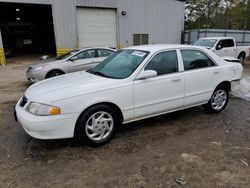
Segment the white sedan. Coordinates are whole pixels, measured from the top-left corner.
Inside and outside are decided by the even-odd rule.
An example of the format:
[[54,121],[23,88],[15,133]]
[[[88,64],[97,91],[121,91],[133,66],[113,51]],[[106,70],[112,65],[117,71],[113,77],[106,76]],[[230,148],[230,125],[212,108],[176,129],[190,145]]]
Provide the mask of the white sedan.
[[212,113],[217,113],[222,111],[226,107],[229,100],[229,93],[231,90],[231,84],[240,80],[242,75],[242,65],[235,63],[230,63],[225,61],[210,51],[202,47],[175,45],[147,45],[127,48],[116,52],[91,70],[74,73],[49,79],[36,84],[27,89],[24,95],[18,102],[15,108],[17,118],[27,133],[33,137],[40,139],[53,139],[70,138],[74,137],[83,143],[93,146],[98,146],[106,143],[111,140],[120,125],[131,122],[167,113],[200,105],[204,105],[205,109]]

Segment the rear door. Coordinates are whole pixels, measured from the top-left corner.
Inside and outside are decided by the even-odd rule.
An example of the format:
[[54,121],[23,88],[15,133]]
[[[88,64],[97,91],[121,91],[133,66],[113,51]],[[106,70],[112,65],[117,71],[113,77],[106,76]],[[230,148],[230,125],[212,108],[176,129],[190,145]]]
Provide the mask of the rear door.
[[185,50],[181,50],[182,57],[184,66],[184,70],[183,74],[185,79],[185,93],[184,106],[186,107],[201,104],[208,102],[214,90],[218,84],[218,81],[221,75],[220,68],[207,54],[199,50],[192,50],[189,49]]
[[76,60],[72,60],[68,62],[68,67],[69,72],[74,72],[83,70],[87,70],[93,67],[98,63],[97,50],[95,49],[88,49],[90,50],[85,50],[79,53],[72,57],[76,57],[77,58]]

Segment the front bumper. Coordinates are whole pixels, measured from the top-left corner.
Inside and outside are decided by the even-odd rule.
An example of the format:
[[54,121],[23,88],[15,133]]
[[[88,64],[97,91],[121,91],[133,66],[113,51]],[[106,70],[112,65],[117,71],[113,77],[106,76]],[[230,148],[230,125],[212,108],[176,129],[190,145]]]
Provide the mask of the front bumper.
[[44,79],[46,77],[44,76],[39,72],[32,72],[32,70],[30,70],[26,72],[26,75],[27,79],[33,83],[39,82],[40,81]]
[[16,104],[15,109],[16,117],[18,121],[18,123],[19,121],[26,132],[26,133],[35,138],[40,139],[55,139],[72,138],[74,135],[74,131],[76,122],[78,115],[75,113],[58,115],[54,116],[39,116],[33,115],[27,112],[25,109],[26,106],[22,107],[18,106],[20,101]]

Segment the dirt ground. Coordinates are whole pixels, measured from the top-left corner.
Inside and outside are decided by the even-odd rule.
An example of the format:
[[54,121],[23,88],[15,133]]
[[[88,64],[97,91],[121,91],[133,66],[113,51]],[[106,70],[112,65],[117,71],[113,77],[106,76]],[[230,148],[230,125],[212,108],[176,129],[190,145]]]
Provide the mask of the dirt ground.
[[[201,107],[194,108],[149,119],[123,126],[111,143],[97,149],[77,145],[71,140],[40,141],[32,138],[25,133],[20,124],[15,122],[12,113],[13,106],[28,86],[25,76],[26,67],[35,59],[28,60],[24,58],[0,68],[0,187],[128,187],[203,187],[222,187],[229,188],[233,187],[246,188],[250,187],[250,102],[232,97],[229,104],[223,113],[212,115],[206,114]],[[179,185],[174,179],[184,176],[187,185]],[[250,62],[245,67],[245,73],[250,74]]]

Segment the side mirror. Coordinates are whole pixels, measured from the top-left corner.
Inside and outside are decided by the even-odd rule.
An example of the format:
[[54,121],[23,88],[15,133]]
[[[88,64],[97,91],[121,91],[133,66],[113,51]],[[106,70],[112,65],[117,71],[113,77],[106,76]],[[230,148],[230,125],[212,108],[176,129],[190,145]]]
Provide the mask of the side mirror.
[[216,48],[216,50],[221,50],[222,48],[222,47],[219,43]]
[[138,80],[142,79],[145,79],[157,77],[157,72],[153,70],[144,70],[146,71],[142,71],[137,78]]
[[78,60],[78,57],[76,56],[74,56],[69,60],[73,61]]

